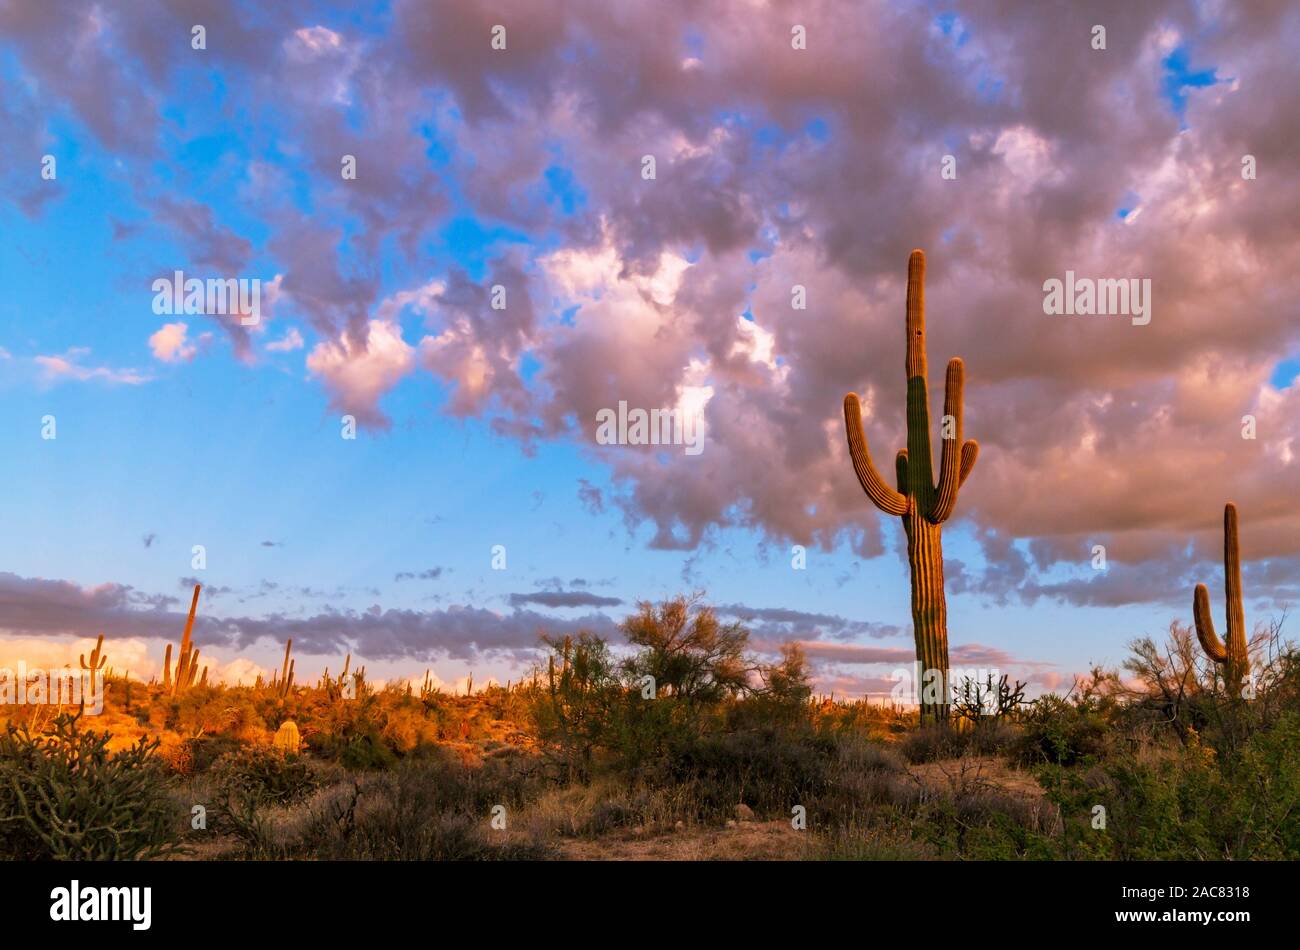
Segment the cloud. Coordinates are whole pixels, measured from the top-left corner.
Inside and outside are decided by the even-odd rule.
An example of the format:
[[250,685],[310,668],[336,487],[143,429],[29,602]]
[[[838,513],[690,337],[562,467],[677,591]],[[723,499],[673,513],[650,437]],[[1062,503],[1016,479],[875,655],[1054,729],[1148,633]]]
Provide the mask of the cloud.
[[12,635],[61,636],[85,636],[100,632],[111,638],[134,637],[174,637],[184,624],[184,615],[173,610],[180,602],[174,597],[146,594],[128,585],[106,583],[91,587],[83,587],[68,581],[21,577],[7,572],[0,572],[0,600],[5,606],[4,616],[0,618],[0,631]]
[[443,567],[435,567],[429,569],[416,572],[399,572],[394,575],[394,581],[400,582],[406,580],[431,580],[439,578],[444,572]]
[[893,625],[869,621],[855,621],[841,616],[783,608],[758,608],[735,604],[716,606],[718,615],[735,617],[746,623],[756,635],[764,639],[797,639],[811,635],[815,637],[828,636],[834,639],[850,639],[862,636],[873,638],[887,638],[902,635],[907,632]]
[[41,355],[34,357],[34,362],[43,370],[44,378],[47,382],[56,382],[70,380],[81,382],[92,381],[100,381],[113,385],[139,385],[150,381],[151,377],[133,369],[115,369],[105,366],[85,366],[79,362],[91,353],[89,348],[73,347],[60,356],[52,355]]
[[[341,654],[349,652],[377,660],[473,659],[485,655],[533,656],[542,633],[561,635],[587,630],[612,638],[619,634],[616,622],[597,612],[566,620],[522,608],[504,614],[464,605],[429,612],[372,607],[363,611],[328,608],[308,617],[290,617],[276,613],[258,617],[215,617],[200,610],[193,629],[196,642],[219,652],[246,649],[260,642],[280,644],[292,636],[297,650],[309,654]],[[0,602],[6,605],[0,635],[11,637],[89,636],[102,631],[111,651],[119,638],[177,639],[185,624],[188,605],[175,597],[145,594],[127,585],[107,583],[87,588],[67,581],[27,578],[0,572]]]
[[307,367],[311,373],[321,377],[330,393],[330,407],[337,411],[354,415],[359,423],[386,430],[391,424],[378,405],[380,398],[410,372],[414,365],[413,349],[402,339],[400,327],[392,322],[370,321],[368,335],[363,343],[358,344],[345,334],[336,339],[318,343],[307,357]]
[[[953,529],[974,531],[989,566],[965,565],[967,589],[982,595],[1115,603],[1164,598],[1188,545],[1206,567],[1223,501],[1237,500],[1254,563],[1300,555],[1300,510],[1290,503],[1300,465],[1300,385],[1272,382],[1278,362],[1300,352],[1299,114],[1281,92],[1300,83],[1300,19],[1288,3],[1190,4],[1175,0],[1113,6],[1105,55],[1087,51],[1088,10],[959,2],[960,40],[922,3],[871,6],[831,0],[801,14],[813,48],[794,51],[779,8],[721,0],[703,20],[690,0],[610,4],[581,0],[551,10],[518,0],[440,4],[397,0],[384,35],[276,8],[247,24],[236,8],[210,10],[209,32],[230,37],[207,53],[227,77],[230,112],[274,98],[285,106],[274,125],[293,170],[266,159],[242,167],[231,185],[268,235],[256,246],[195,199],[162,195],[158,216],[197,261],[218,270],[273,258],[285,298],[321,338],[306,360],[335,410],[387,428],[382,399],[408,376],[447,394],[444,413],[481,420],[530,451],[539,439],[577,444],[602,471],[601,490],[579,489],[588,511],[619,510],[631,531],[650,521],[653,547],[695,551],[720,529],[877,557],[898,531],[865,501],[848,464],[839,405],[845,391],[863,394],[869,438],[882,468],[904,439],[903,306],[907,251],[927,248],[931,414],[938,414],[943,360],[961,354],[967,366],[965,433],[982,441],[981,462],[960,496]],[[3,158],[39,153],[49,125],[65,119],[138,171],[172,146],[168,115],[187,56],[183,10],[50,4],[0,7],[0,30],[23,77],[3,105]],[[698,458],[593,442],[594,413],[624,400],[638,407],[699,406],[709,435]],[[1042,283],[1066,273],[1152,280],[1153,321],[1045,316]],[[454,220],[497,229],[474,248],[472,273],[428,261]],[[1168,92],[1167,57],[1180,46],[1222,82]],[[135,371],[86,368],[65,354],[47,377],[144,381]],[[1096,543],[1123,572],[1062,579]],[[479,44],[497,21],[510,23],[510,55],[485,56]],[[35,214],[54,194],[24,185],[16,200]],[[359,177],[343,182],[338,160],[359,152]],[[1239,162],[1247,151],[1259,161],[1259,180],[1242,180]],[[657,156],[656,180],[639,179],[639,156]],[[486,298],[499,282],[510,302],[497,312]],[[955,181],[938,175],[944,154],[958,161]],[[793,286],[806,288],[808,310],[791,308]],[[1241,438],[1242,416],[1256,418],[1258,438]],[[694,24],[689,44],[662,24]]]
[[196,347],[187,342],[188,325],[180,321],[166,324],[149,337],[149,344],[155,358],[163,362],[175,362],[192,360],[197,351]]
[[304,340],[299,330],[294,327],[290,327],[283,337],[266,345],[266,349],[271,352],[288,352],[303,348]]
[[590,606],[591,607],[616,606],[624,602],[618,598],[601,596],[582,591],[537,591],[530,593],[513,593],[509,595],[508,602],[513,607],[519,607],[531,604],[553,608]]
[[[20,662],[25,664],[29,671],[37,669],[47,670],[67,668],[80,671],[82,657],[88,657],[97,645],[97,635],[78,638],[47,639],[27,637],[0,637],[0,669],[15,670]],[[117,674],[128,674],[137,679],[147,679],[161,669],[161,665],[149,656],[149,644],[139,638],[123,638],[110,641],[106,638],[104,648],[107,664]]]

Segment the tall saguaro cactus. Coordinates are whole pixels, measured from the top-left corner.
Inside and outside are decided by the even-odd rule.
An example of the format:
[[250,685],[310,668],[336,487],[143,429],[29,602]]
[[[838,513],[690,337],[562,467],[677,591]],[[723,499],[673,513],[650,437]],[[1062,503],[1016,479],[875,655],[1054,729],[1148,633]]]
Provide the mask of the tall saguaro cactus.
[[[963,441],[963,407],[964,363],[955,357],[947,365],[940,465],[937,484],[934,479],[929,413],[924,305],[925,255],[917,248],[909,256],[906,304],[906,400],[907,446],[896,454],[897,491],[883,481],[872,462],[862,424],[860,402],[855,392],[844,397],[844,411],[849,448],[855,472],[867,496],[882,512],[901,517],[908,542],[908,558],[911,575],[911,605],[917,654],[922,670],[922,721],[946,720],[950,697],[947,680],[949,665],[941,535],[942,525],[953,513],[959,489],[975,466],[979,444],[973,440]],[[939,693],[924,688],[926,683],[933,683],[937,670]]]
[[1210,608],[1208,590],[1203,583],[1195,587],[1193,607],[1195,624],[1199,640],[1208,657],[1215,663],[1222,666],[1224,681],[1231,695],[1239,697],[1250,668],[1247,639],[1245,629],[1238,535],[1238,518],[1236,506],[1229,502],[1224,508],[1224,554],[1227,622],[1226,643],[1220,640],[1216,633]]
[[173,695],[183,692],[193,684],[198,673],[198,662],[201,652],[193,646],[192,632],[201,586],[197,583],[194,588],[191,606],[188,615],[176,664],[174,678],[171,673],[171,645],[168,644],[164,660],[164,691],[168,691]]

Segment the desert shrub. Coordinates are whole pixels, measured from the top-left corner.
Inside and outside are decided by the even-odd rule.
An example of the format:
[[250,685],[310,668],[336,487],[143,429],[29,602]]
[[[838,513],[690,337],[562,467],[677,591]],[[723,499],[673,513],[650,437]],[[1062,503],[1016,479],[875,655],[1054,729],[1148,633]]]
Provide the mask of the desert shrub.
[[673,750],[669,757],[645,773],[652,783],[688,784],[694,788],[698,817],[716,820],[729,817],[738,803],[746,804],[756,811],[788,815],[792,806],[810,801],[825,790],[837,751],[834,740],[810,731],[798,732],[770,728],[703,736]]
[[747,654],[749,632],[741,622],[721,623],[713,609],[701,603],[700,595],[688,598],[680,596],[655,605],[647,601],[639,602],[637,612],[622,622],[621,628],[629,643],[641,649],[624,664],[627,672],[635,681],[646,675],[653,677],[658,695],[679,697],[692,702],[709,704],[747,693],[750,689],[749,675],[756,665]]
[[212,735],[198,737],[187,740],[184,744],[187,748],[192,772],[201,773],[207,772],[221,758],[242,748],[240,740],[230,735]]
[[835,761],[831,764],[825,785],[808,803],[809,820],[816,826],[849,827],[868,820],[881,805],[911,806],[917,803],[922,795],[922,786],[909,773],[905,762],[896,750],[881,743],[856,736],[835,734],[834,739],[836,750]]
[[49,734],[32,734],[27,728],[9,725],[0,739],[0,856],[20,860],[130,860],[154,858],[175,850],[180,817],[166,792],[166,773],[155,755],[159,743],[142,739],[133,747],[115,752],[108,751],[109,734],[84,729],[79,715],[61,714],[52,721]]
[[1020,764],[1033,765],[1047,763],[1069,766],[1097,757],[1103,750],[1109,724],[1107,714],[1112,709],[1088,698],[1074,703],[1051,693],[1040,698],[1020,719],[1021,734],[1012,748],[1014,757]]
[[489,771],[465,766],[449,760],[405,763],[394,772],[371,776],[349,788],[340,788],[335,797],[314,809],[293,851],[323,859],[374,860],[456,860],[539,859],[552,856],[551,848],[490,827],[491,808],[499,803],[507,806],[507,815],[521,807],[522,776],[503,765]]
[[970,731],[965,734],[965,753],[973,755],[999,755],[1013,751],[1020,739],[1021,734],[1018,727],[1005,719],[988,719],[978,721]]
[[[1300,855],[1300,815],[1295,807],[1300,798],[1300,715],[1284,714],[1275,727],[1254,733],[1240,750],[1225,755],[1202,743],[1170,746],[1145,745],[1137,754],[1114,756],[1086,770],[1045,767],[1041,781],[1065,816],[1068,853],[1073,857],[1133,860],[1199,859],[1294,859]],[[1105,829],[1094,827],[1094,808],[1105,807]]]
[[533,692],[531,719],[544,748],[570,781],[589,780],[597,751],[615,745],[620,728],[620,708],[625,700],[625,690],[619,679],[617,667],[604,639],[584,631],[577,636],[542,640],[550,649],[545,680]]
[[313,739],[313,745],[322,757],[336,761],[344,767],[354,771],[379,771],[393,769],[398,763],[398,757],[385,741],[383,735],[376,729],[347,729],[343,734],[327,734]]
[[921,763],[956,757],[962,754],[967,744],[966,738],[948,723],[934,723],[919,727],[907,733],[899,743],[899,751],[908,762]]
[[645,827],[671,823],[677,816],[669,811],[660,795],[646,787],[627,787],[615,778],[611,777],[586,785],[575,785],[549,790],[528,807],[528,825],[544,835],[559,835],[565,837],[594,837],[624,828]]
[[217,793],[224,797],[233,795],[256,804],[288,805],[300,801],[311,793],[318,785],[317,778],[310,764],[304,757],[286,753],[272,747],[248,746],[222,756],[212,767],[211,772]]
[[399,757],[384,735],[389,717],[386,705],[394,701],[389,693],[382,695],[367,691],[354,700],[331,703],[309,718],[304,735],[312,750],[323,758],[334,761],[353,771],[372,771],[393,769],[398,763]]

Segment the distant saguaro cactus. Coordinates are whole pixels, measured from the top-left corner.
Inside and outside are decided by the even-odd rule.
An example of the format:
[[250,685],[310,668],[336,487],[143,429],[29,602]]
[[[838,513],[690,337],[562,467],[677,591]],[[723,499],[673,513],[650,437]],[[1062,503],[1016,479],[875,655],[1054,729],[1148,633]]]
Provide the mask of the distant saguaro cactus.
[[1193,606],[1195,624],[1199,640],[1208,657],[1215,663],[1222,666],[1224,681],[1231,695],[1239,697],[1250,668],[1247,639],[1245,629],[1238,535],[1238,516],[1236,506],[1229,502],[1224,508],[1224,554],[1227,622],[1226,643],[1220,640],[1215,631],[1206,585],[1200,583],[1195,588]]
[[92,696],[96,693],[95,686],[97,675],[104,667],[106,663],[106,656],[101,655],[104,637],[101,633],[98,638],[96,645],[92,652],[88,663],[84,654],[79,657],[81,668],[89,673],[89,691]]
[[[922,721],[946,720],[951,699],[947,681],[949,665],[941,535],[942,524],[952,515],[959,489],[975,465],[979,448],[974,440],[963,441],[963,407],[964,363],[959,357],[949,361],[947,368],[940,467],[937,485],[934,480],[929,414],[924,305],[925,255],[919,248],[909,256],[906,304],[906,400],[907,446],[896,455],[897,491],[883,481],[871,460],[861,418],[861,406],[856,392],[844,396],[844,412],[850,453],[856,474],[868,498],[883,512],[901,517],[908,541],[908,558],[911,575],[911,604],[917,655],[922,667],[921,706]],[[925,685],[933,681],[937,670],[939,693]]]
[[195,584],[191,605],[184,630],[180,649],[176,663],[174,677],[171,670],[171,643],[165,650],[163,687],[164,691],[173,694],[183,692],[193,684],[198,673],[198,663],[200,651],[193,646],[192,633],[201,585]]
[[277,695],[281,698],[285,698],[292,692],[296,661],[291,658],[292,638],[286,640],[286,646],[282,672],[276,684]]

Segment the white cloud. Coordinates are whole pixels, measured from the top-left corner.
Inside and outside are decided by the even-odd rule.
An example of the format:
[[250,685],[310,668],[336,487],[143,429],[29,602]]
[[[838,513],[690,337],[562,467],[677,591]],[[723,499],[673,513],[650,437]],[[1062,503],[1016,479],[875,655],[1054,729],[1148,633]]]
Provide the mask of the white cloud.
[[112,384],[138,385],[149,381],[151,377],[133,369],[115,369],[105,366],[93,367],[80,365],[79,361],[90,353],[89,348],[81,347],[69,348],[63,355],[42,355],[34,358],[34,362],[43,369],[46,381],[53,382],[69,379],[76,381],[100,380]]
[[164,324],[161,328],[149,337],[149,344],[155,358],[166,363],[192,360],[198,349],[187,341],[187,323],[179,322]]
[[296,327],[290,327],[282,338],[267,345],[266,350],[273,352],[287,352],[301,349],[305,345],[303,337]]

